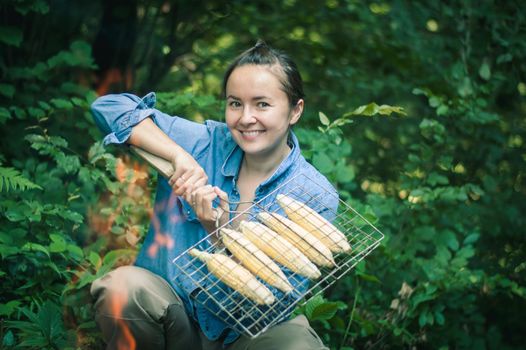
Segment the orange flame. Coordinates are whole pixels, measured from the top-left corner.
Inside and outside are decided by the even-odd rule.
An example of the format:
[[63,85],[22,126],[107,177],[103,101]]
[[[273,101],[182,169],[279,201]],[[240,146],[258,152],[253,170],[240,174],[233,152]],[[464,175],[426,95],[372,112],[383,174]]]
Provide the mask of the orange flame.
[[151,221],[151,225],[153,226],[155,234],[154,241],[148,249],[148,255],[151,257],[155,257],[157,254],[160,247],[165,246],[169,249],[173,248],[175,243],[173,238],[168,235],[161,232],[160,223],[157,217],[150,212]]
[[[130,215],[123,217],[122,211],[130,206],[130,200],[145,209],[145,213],[151,217],[152,208],[149,200],[150,196],[147,186],[147,180],[148,174],[146,165],[142,165],[136,162],[131,162],[129,156],[122,159],[117,159],[115,173],[117,181],[125,186],[117,194],[111,193],[103,193],[100,202],[88,209],[87,218],[92,231],[98,236],[102,235],[106,236],[108,242],[105,251],[109,251],[127,246],[135,246],[140,238],[140,225],[144,219],[143,215],[139,216]],[[112,294],[108,302],[113,314],[117,319],[117,325],[122,336],[117,345],[117,350],[133,350],[137,349],[137,343],[128,324],[121,317],[129,298],[127,290],[122,290],[116,295]],[[68,290],[72,292],[85,287],[78,287],[79,282],[85,280],[84,275],[88,274],[92,275],[101,268],[102,260],[96,265],[83,266],[71,268],[75,270],[74,276],[69,283]],[[124,223],[118,224],[126,227],[123,235],[115,235],[110,233],[118,217],[126,219]],[[79,329],[77,333],[77,346],[84,349],[86,344],[93,341],[90,337],[86,337],[85,333]],[[115,267],[133,263],[134,255],[120,257]],[[163,241],[162,236],[158,244],[172,244],[166,237]],[[106,208],[113,208],[109,215],[102,212]],[[72,324],[77,325],[76,316],[69,320]]]
[[97,84],[96,91],[99,96],[106,94],[117,87],[118,87],[118,90],[130,90],[132,86],[134,78],[132,70],[129,66],[124,69],[118,68],[110,68],[100,74],[99,75]]
[[[117,327],[119,327],[121,331],[122,337],[120,337],[117,343],[117,350],[136,350],[136,341],[133,336],[130,329],[122,317],[124,308],[128,302],[128,292],[125,288],[121,288],[118,293],[112,293],[110,301],[112,315],[114,315],[117,322]],[[121,286],[125,284],[117,279],[113,282]]]

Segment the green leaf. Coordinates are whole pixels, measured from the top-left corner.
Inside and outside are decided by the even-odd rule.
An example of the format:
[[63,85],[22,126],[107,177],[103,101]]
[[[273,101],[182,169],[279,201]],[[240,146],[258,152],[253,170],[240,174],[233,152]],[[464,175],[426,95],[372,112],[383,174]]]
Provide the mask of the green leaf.
[[427,323],[427,311],[423,311],[425,312],[420,313],[418,322],[420,327],[423,328]]
[[475,251],[472,246],[466,246],[457,252],[456,258],[464,259],[468,259],[473,256],[475,255]]
[[47,111],[53,108],[48,104],[49,103],[43,101],[39,101],[38,104],[43,110]]
[[0,192],[5,191],[6,192],[18,190],[25,191],[31,189],[36,189],[43,190],[40,186],[32,182],[28,179],[22,176],[16,169],[12,168],[8,168],[0,167]]
[[88,258],[92,265],[97,269],[101,266],[102,262],[102,260],[100,256],[95,252],[91,251]]
[[444,316],[442,312],[436,311],[435,314],[435,319],[437,323],[437,324],[441,326],[445,324],[445,320]]
[[37,13],[44,14],[48,13],[49,9],[49,5],[47,4],[45,0],[34,0],[29,2],[21,1],[17,1],[15,7],[16,11],[25,16],[28,12],[32,11]]
[[19,47],[23,39],[23,35],[22,31],[18,28],[14,27],[0,26],[0,43],[3,43],[12,46]]
[[416,95],[420,95],[429,96],[431,95],[431,91],[428,90],[430,89],[414,88],[412,91],[413,94]]
[[356,275],[362,279],[366,281],[377,283],[381,283],[381,281],[375,276],[361,272],[357,272]]
[[40,244],[37,243],[27,242],[22,248],[23,251],[39,251],[50,257],[50,254],[48,249]]
[[337,181],[340,183],[344,184],[352,181],[355,177],[355,172],[353,167],[351,166],[347,166],[344,164],[339,164],[336,169],[336,173]]
[[10,109],[18,119],[25,119],[27,116],[27,114],[25,110],[21,108],[15,106],[11,106]]
[[479,233],[472,233],[465,238],[463,242],[464,245],[467,245],[475,243],[479,239],[480,235]]
[[11,118],[11,114],[10,114],[9,110],[3,107],[0,107],[0,123],[2,124],[7,120]]
[[311,319],[312,315],[317,306],[322,305],[324,302],[325,304],[325,300],[321,294],[318,294],[309,300],[305,305],[305,314],[308,319]]
[[0,95],[2,95],[6,97],[11,98],[14,96],[15,91],[15,87],[12,85],[8,84],[0,83]]
[[70,174],[74,173],[79,170],[80,166],[80,160],[78,156],[74,155],[66,155],[63,153],[59,153],[56,157],[57,163],[59,167],[63,169],[66,173]]
[[72,211],[68,209],[64,209],[59,212],[59,215],[65,219],[79,224],[83,222],[84,221],[84,217],[79,213]]
[[465,97],[469,96],[473,94],[473,89],[471,81],[468,77],[465,77],[460,84],[457,89],[458,92],[461,97]]
[[442,103],[440,98],[436,96],[431,96],[429,99],[429,103],[430,107],[434,108],[438,107]]
[[449,111],[449,107],[447,105],[443,104],[442,104],[437,108],[436,113],[439,117],[440,116],[446,115]]
[[52,340],[52,342],[57,340],[55,339],[62,337],[64,332],[64,327],[61,309],[57,305],[50,301],[46,301],[42,306],[38,313],[37,318],[37,323],[42,331],[46,339]]
[[334,170],[335,165],[333,161],[324,153],[315,153],[312,160],[314,167],[315,167],[320,171],[325,174],[327,174]]
[[459,243],[457,238],[454,232],[448,230],[441,233],[441,238],[451,250],[455,251],[459,249]]
[[35,118],[38,119],[45,117],[45,112],[41,109],[40,108],[28,107],[27,109],[28,113],[30,116]]
[[21,304],[21,302],[17,300],[13,300],[8,302],[5,304],[0,304],[0,316],[5,316],[9,317]]
[[330,124],[330,121],[328,117],[322,112],[320,110],[319,115],[319,119],[322,125],[327,126],[331,125]]
[[57,99],[55,98],[50,100],[51,101],[49,102],[57,108],[62,109],[70,109],[74,107],[73,103],[68,100],[62,99]]
[[2,345],[7,347],[11,347],[15,345],[16,343],[14,335],[12,331],[10,330],[8,330],[5,334],[3,339],[2,340]]
[[74,244],[69,244],[68,243],[67,248],[68,251],[75,260],[81,260],[84,258],[84,254],[82,249],[78,246]]
[[488,63],[486,62],[485,62],[480,66],[479,70],[479,74],[481,78],[485,80],[489,80],[491,77],[491,71]]
[[429,174],[427,181],[431,186],[441,185],[445,185],[449,184],[449,181],[447,177],[443,175],[441,175],[435,172],[433,172]]
[[311,312],[309,321],[322,320],[328,320],[334,317],[337,311],[348,306],[342,302],[326,302],[316,306]]
[[507,53],[498,56],[496,62],[498,64],[510,62],[513,60],[513,56],[511,53]]
[[53,253],[65,252],[67,244],[65,238],[60,234],[50,234],[50,239],[51,237],[52,242],[49,247],[49,251]]
[[88,102],[87,104],[86,100],[76,97],[72,97],[71,100],[74,105],[81,107],[86,107],[88,106]]
[[390,116],[393,112],[394,113],[402,115],[407,115],[402,107],[397,106],[383,105],[378,105],[373,102],[369,104],[361,106],[357,108],[351,112],[345,115],[358,115],[373,116],[377,114]]

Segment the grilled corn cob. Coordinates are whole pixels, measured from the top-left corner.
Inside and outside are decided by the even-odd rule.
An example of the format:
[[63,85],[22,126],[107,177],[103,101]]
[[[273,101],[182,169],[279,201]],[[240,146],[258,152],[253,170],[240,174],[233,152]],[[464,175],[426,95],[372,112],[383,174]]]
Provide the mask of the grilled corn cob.
[[324,243],[331,251],[336,253],[349,251],[351,248],[344,234],[333,225],[314,210],[307,205],[282,194],[277,194],[277,201],[290,219],[298,224],[314,235]]
[[283,272],[276,263],[259,248],[241,233],[231,229],[224,228],[220,230],[222,240],[224,244],[228,249],[246,268],[269,284],[287,293],[291,292],[293,288]]
[[212,254],[194,249],[190,249],[189,254],[204,262],[210,272],[227,285],[258,304],[271,304],[275,301],[275,297],[267,287],[261,283],[246,269],[227,256],[222,254]]
[[257,216],[258,219],[273,230],[281,235],[300,250],[303,254],[315,264],[319,266],[329,267],[333,267],[335,264],[331,251],[316,237],[297,224],[281,215],[274,213],[261,212]]
[[244,235],[270,257],[282,265],[288,268],[292,271],[311,279],[315,279],[319,278],[321,274],[317,267],[298,249],[283,237],[262,224],[257,222],[242,221],[239,226]]

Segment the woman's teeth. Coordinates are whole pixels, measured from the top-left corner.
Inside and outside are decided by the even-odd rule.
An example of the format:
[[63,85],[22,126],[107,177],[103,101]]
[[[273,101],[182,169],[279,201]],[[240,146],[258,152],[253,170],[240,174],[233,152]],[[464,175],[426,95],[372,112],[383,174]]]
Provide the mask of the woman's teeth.
[[250,136],[248,137],[256,136],[264,132],[265,131],[257,130],[255,131],[242,131],[242,134],[245,136]]

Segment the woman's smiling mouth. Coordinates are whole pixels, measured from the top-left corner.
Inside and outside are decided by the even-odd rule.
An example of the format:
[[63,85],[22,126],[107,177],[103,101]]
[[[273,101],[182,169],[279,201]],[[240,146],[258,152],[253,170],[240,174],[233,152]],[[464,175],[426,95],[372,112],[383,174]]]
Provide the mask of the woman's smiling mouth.
[[253,139],[265,132],[265,130],[248,130],[244,131],[240,130],[239,131],[243,137],[243,138],[248,139]]

